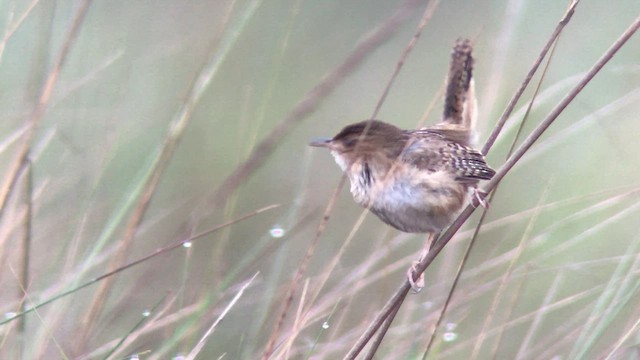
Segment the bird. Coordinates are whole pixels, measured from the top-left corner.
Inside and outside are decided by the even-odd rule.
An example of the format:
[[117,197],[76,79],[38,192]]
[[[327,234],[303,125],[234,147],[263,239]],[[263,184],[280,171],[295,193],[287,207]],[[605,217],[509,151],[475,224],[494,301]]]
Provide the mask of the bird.
[[[477,107],[472,74],[473,62],[471,42],[466,39],[459,39],[454,46],[447,83],[442,120],[438,123],[425,128],[410,130],[404,130],[392,124],[374,119],[370,119],[347,125],[333,137],[313,140],[309,145],[329,149],[335,161],[350,181],[350,191],[355,202],[372,212],[383,222],[400,231],[410,233],[428,233],[431,239],[451,222],[460,211],[471,193],[481,199],[477,192],[477,186],[480,180],[490,180],[496,172],[488,165],[483,154],[474,148],[476,111]],[[416,290],[421,287],[413,282],[413,276],[409,274],[411,286]],[[486,205],[482,199],[481,204]]]

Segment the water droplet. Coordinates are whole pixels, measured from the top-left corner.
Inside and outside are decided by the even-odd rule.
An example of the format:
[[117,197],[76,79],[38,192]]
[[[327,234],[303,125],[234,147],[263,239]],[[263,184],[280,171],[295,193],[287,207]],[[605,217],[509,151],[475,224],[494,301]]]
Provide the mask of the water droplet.
[[329,323],[325,321],[322,325],[323,330],[324,329],[328,329],[330,327]]
[[188,241],[186,242],[185,242],[181,245],[185,248],[191,248],[192,246],[192,242]]
[[139,360],[139,356],[136,354],[134,354],[128,359],[133,360]]
[[275,238],[280,238],[284,236],[285,234],[285,230],[281,227],[278,225],[276,225],[272,228],[271,228],[269,232],[272,237]]
[[145,310],[142,314],[145,318],[146,317],[150,316],[151,312],[149,310]]
[[183,360],[186,358],[181,354],[179,354],[175,356],[171,359],[174,360]]
[[447,331],[452,331],[456,329],[457,325],[456,323],[446,323],[445,327]]
[[4,316],[5,316],[6,319],[10,319],[14,318],[17,314],[18,313],[12,312],[6,312]]
[[458,336],[455,332],[445,332],[443,335],[443,340],[446,342],[451,342],[456,340]]

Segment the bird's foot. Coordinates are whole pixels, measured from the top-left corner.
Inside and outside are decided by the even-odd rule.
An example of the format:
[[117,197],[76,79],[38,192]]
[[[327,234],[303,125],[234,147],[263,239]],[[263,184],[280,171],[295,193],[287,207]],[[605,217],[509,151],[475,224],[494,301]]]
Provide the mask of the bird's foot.
[[[477,203],[485,209],[489,209],[489,205],[485,198],[487,194],[483,191],[476,188],[474,188],[473,191],[473,195],[472,195],[475,200],[477,200]],[[476,203],[473,201],[471,202],[474,207],[477,207]]]
[[414,276],[417,272],[417,266],[419,263],[419,261],[414,261],[412,265],[407,271],[407,277],[414,293],[419,293],[424,287],[424,274],[421,273],[418,278],[414,281]]

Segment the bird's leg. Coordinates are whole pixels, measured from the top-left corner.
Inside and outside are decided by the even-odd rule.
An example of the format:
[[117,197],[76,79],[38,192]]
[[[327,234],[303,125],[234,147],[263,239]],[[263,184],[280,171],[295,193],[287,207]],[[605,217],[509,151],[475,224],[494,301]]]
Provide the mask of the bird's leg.
[[433,243],[435,237],[435,233],[429,233],[421,251],[421,254],[418,260],[413,261],[412,265],[407,271],[407,277],[414,293],[419,293],[424,287],[424,275],[421,273],[418,278],[414,280],[414,275],[417,271],[417,265],[423,261],[426,257]]

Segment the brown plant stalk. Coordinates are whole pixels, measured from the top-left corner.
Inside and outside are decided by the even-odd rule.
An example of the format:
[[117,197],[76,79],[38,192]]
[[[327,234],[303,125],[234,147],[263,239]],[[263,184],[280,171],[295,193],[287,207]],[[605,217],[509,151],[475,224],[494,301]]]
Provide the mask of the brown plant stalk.
[[4,181],[0,187],[0,218],[4,214],[8,198],[16,185],[18,179],[22,168],[26,166],[27,160],[38,125],[44,114],[48,108],[61,71],[65,64],[72,47],[75,43],[80,29],[86,17],[91,1],[92,0],[86,0],[81,2],[76,12],[70,27],[65,37],[61,50],[42,87],[35,107],[29,116],[28,125],[24,139],[16,156]]
[[579,2],[579,0],[574,0],[570,5],[563,17],[559,22],[554,31],[545,45],[519,88],[510,100],[504,111],[482,149],[482,154],[487,154],[491,147],[492,147],[514,109],[517,103],[528,86],[548,52],[556,41],[562,31],[571,19]]

